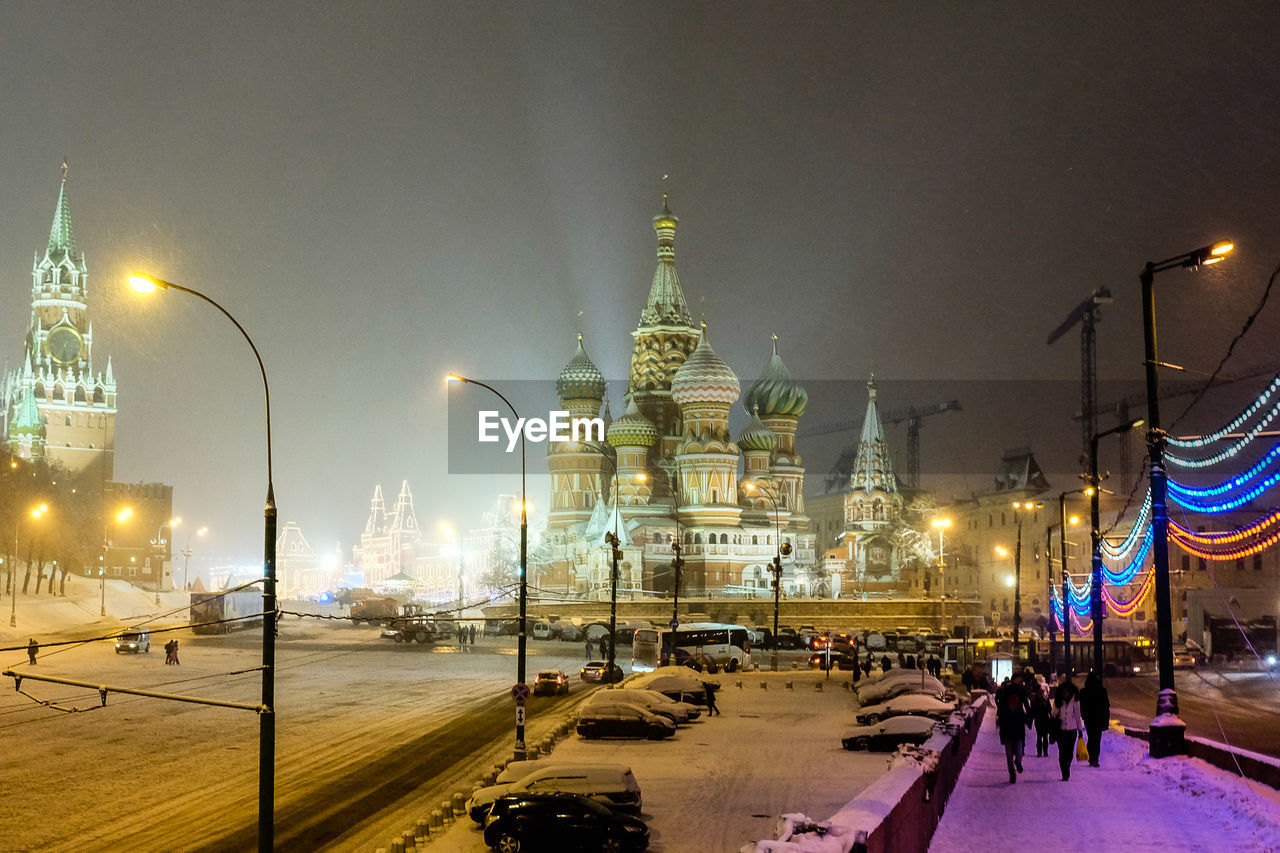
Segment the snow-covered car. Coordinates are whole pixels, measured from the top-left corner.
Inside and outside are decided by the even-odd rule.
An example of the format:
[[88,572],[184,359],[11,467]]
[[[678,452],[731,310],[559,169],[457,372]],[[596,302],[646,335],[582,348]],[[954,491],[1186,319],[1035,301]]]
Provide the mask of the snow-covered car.
[[956,707],[955,702],[944,702],[932,696],[920,694],[904,694],[881,703],[860,708],[856,713],[856,720],[861,725],[870,725],[886,718],[910,714],[924,715],[941,719],[949,715]]
[[538,766],[513,781],[501,782],[475,790],[465,803],[468,814],[476,823],[484,824],[494,802],[500,797],[510,794],[537,793],[573,793],[589,797],[611,808],[639,813],[642,805],[641,790],[630,768],[621,764],[605,764],[540,762]]
[[930,717],[909,715],[891,717],[873,725],[861,726],[850,730],[842,739],[843,748],[849,750],[868,750],[891,751],[902,743],[923,744],[931,735],[939,721]]
[[580,677],[582,681],[592,683],[615,683],[622,680],[624,674],[622,668],[614,663],[612,677],[605,677],[609,666],[608,661],[594,660],[585,664],[580,671]]
[[857,690],[860,703],[864,705],[878,703],[904,693],[915,692],[941,696],[948,692],[949,688],[937,679],[919,670],[900,669],[891,671],[873,680],[860,685]]
[[649,846],[649,828],[638,818],[620,814],[594,800],[569,793],[510,795],[495,800],[483,835],[485,844],[499,853],[522,853],[537,850],[560,852],[569,849],[584,851],[615,851],[619,853],[638,853]]
[[139,630],[126,630],[116,639],[115,650],[117,654],[126,653],[149,653],[150,647],[150,636],[148,632]]
[[624,702],[636,704],[658,715],[667,717],[677,724],[684,723],[700,716],[701,710],[697,705],[675,700],[656,690],[628,688],[615,688],[596,692],[586,702],[587,707],[597,704]]
[[535,677],[532,690],[534,695],[566,695],[569,691],[568,678],[562,670],[542,670]]
[[594,739],[602,737],[644,737],[655,740],[671,736],[677,727],[669,718],[655,714],[638,705],[620,702],[591,704],[580,711],[576,732],[585,739]]
[[663,666],[652,672],[643,674],[629,683],[628,687],[655,690],[673,699],[699,706],[707,706],[705,682],[700,680],[687,668],[676,666]]

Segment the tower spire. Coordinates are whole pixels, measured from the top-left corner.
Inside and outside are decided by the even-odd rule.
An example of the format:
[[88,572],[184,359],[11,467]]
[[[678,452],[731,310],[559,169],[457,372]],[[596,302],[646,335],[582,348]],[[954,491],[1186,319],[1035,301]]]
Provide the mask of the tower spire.
[[653,226],[658,238],[657,255],[658,261],[645,309],[642,313],[641,326],[671,325],[693,327],[693,323],[675,267],[674,256],[674,236],[679,220],[670,210],[667,195],[663,194],[663,210],[653,220]]
[[62,175],[59,194],[46,253],[52,258],[61,255],[75,255],[76,249],[70,214],[67,183],[68,164],[65,157],[62,164]]

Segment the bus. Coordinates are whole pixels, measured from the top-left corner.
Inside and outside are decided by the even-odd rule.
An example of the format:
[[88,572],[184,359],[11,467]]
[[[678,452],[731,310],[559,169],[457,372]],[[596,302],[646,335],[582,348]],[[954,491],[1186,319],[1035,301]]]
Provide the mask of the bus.
[[[1155,647],[1150,639],[1143,637],[1114,637],[1103,639],[1103,675],[1107,677],[1144,675],[1156,672]],[[1072,671],[1078,673],[1087,673],[1095,668],[1095,650],[1092,636],[1073,635],[1071,645],[1070,656]],[[1064,657],[1063,643],[1060,636],[1053,644],[1046,640],[1037,641],[1037,651],[1043,660],[1050,661],[1055,671],[1061,668]]]
[[674,651],[676,663],[691,659],[703,665],[710,663],[730,672],[752,669],[751,646],[748,630],[743,625],[705,622],[683,623],[674,631],[664,628],[639,628],[634,633],[632,669],[636,672],[653,671]]

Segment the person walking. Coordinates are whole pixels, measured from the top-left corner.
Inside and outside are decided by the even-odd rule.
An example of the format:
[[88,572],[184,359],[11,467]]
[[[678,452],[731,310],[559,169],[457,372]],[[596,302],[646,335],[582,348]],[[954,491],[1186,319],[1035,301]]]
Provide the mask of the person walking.
[[709,682],[703,682],[705,695],[708,709],[708,717],[721,715],[716,703],[716,693],[719,689],[719,685]]
[[1077,738],[1083,726],[1079,700],[1079,690],[1068,677],[1056,690],[1051,716],[1059,722],[1057,741],[1060,767],[1063,781],[1069,781],[1071,763],[1075,756],[1075,749]]
[[1004,745],[1010,784],[1016,783],[1018,774],[1023,772],[1022,758],[1024,750],[1026,728],[1028,723],[1025,700],[1018,683],[1010,681],[1003,685],[997,695],[997,726],[1002,744]]
[[880,660],[882,672],[888,672],[891,668],[891,663],[890,659],[887,654],[884,654]]
[[27,649],[30,665],[36,665],[37,661],[37,657],[40,647],[39,643],[34,638],[30,638]]
[[1080,711],[1086,735],[1086,743],[1090,766],[1099,768],[1101,734],[1109,725],[1109,697],[1101,678],[1096,671],[1091,671],[1086,678],[1085,684],[1079,695]]
[[587,637],[585,645],[585,658],[588,662],[592,659],[592,655],[593,647],[592,641]]
[[1052,721],[1050,716],[1051,704],[1038,682],[1030,690],[1028,698],[1028,705],[1031,721],[1036,733],[1036,757],[1047,757],[1049,753],[1050,733],[1052,726]]
[[468,642],[470,645],[474,645],[476,640],[477,630],[477,626],[473,624],[469,626],[469,638]]
[[172,649],[171,654],[172,660],[172,664],[176,665],[180,665],[179,654],[179,642],[176,638],[171,641]]

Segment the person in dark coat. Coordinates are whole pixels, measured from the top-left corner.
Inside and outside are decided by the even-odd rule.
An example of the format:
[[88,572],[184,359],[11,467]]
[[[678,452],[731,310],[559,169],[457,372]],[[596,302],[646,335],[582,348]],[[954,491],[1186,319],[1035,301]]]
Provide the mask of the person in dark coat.
[[1109,725],[1109,697],[1101,678],[1096,671],[1091,671],[1088,675],[1079,696],[1081,715],[1086,735],[1086,745],[1089,756],[1089,764],[1093,767],[1099,767],[1101,734]]
[[468,644],[471,645],[475,644],[476,640],[477,632],[477,626],[473,624],[470,625],[468,630],[469,634]]
[[37,661],[37,656],[40,646],[34,638],[30,638],[27,648],[30,665],[36,665]]
[[888,672],[891,668],[891,663],[890,659],[887,654],[882,656],[880,663],[881,663],[882,672]]
[[719,716],[720,712],[716,704],[716,694],[720,685],[709,682],[703,682],[708,711],[708,717],[715,715]]
[[1036,733],[1036,757],[1047,757],[1049,753],[1050,734],[1052,727],[1052,720],[1050,714],[1052,707],[1050,702],[1039,685],[1035,684],[1030,691],[1028,701],[1028,708]]
[[862,664],[862,669],[865,676],[869,677],[873,666],[871,654],[869,652],[866,660]]
[[1003,684],[997,694],[997,726],[1002,744],[1004,745],[1010,784],[1016,783],[1018,773],[1023,772],[1022,760],[1025,740],[1025,734],[1028,722],[1025,702],[1019,683],[1011,680]]

